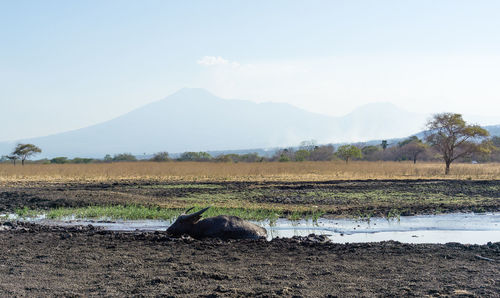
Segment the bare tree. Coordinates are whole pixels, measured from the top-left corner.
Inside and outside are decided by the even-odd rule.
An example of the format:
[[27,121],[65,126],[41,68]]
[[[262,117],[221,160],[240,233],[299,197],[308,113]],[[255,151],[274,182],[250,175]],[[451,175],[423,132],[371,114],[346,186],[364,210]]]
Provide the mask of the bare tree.
[[335,150],[334,146],[330,144],[331,145],[315,146],[315,147],[311,152],[310,157],[309,155],[309,160],[316,161],[328,161],[333,159]]
[[299,149],[303,150],[312,151],[317,147],[317,141],[312,139],[310,140],[302,141],[299,146]]
[[399,144],[402,154],[406,156],[411,158],[413,160],[414,164],[416,164],[417,158],[421,153],[425,152],[428,147],[428,145],[427,145],[420,140],[417,136],[413,136]]

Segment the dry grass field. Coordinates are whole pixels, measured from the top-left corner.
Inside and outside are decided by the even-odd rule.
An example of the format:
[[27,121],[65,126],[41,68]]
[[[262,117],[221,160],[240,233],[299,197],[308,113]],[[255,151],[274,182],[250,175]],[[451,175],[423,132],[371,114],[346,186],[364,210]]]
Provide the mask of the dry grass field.
[[121,180],[148,179],[156,181],[302,181],[384,179],[453,179],[476,180],[495,180],[500,179],[500,163],[476,164],[452,164],[451,174],[444,176],[444,164],[440,163],[382,162],[375,162],[357,161],[347,164],[341,161],[332,162],[294,162],[280,163],[276,162],[254,163],[222,163],[200,162],[131,162],[88,164],[28,164],[24,166],[8,164],[0,164],[0,182],[27,181],[59,181],[63,180],[76,181],[98,181]]

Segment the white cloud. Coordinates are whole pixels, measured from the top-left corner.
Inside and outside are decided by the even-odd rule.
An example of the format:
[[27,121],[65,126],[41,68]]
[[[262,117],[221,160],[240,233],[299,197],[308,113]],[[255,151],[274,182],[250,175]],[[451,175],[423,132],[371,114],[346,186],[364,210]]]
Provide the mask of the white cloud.
[[500,105],[500,88],[494,79],[500,77],[500,56],[420,56],[416,55],[402,56],[379,55],[381,56],[355,56],[329,57],[301,60],[297,60],[243,63],[235,67],[228,61],[218,67],[209,67],[200,72],[196,85],[205,88],[222,97],[231,98],[246,99],[258,102],[266,101],[287,102],[311,111],[338,116],[346,114],[358,106],[372,102],[388,101],[408,110],[421,113],[432,113],[445,111],[497,116]]
[[233,67],[239,67],[240,65],[239,63],[235,62],[231,62],[219,56],[205,56],[196,62],[199,64],[205,66],[206,66],[227,65]]

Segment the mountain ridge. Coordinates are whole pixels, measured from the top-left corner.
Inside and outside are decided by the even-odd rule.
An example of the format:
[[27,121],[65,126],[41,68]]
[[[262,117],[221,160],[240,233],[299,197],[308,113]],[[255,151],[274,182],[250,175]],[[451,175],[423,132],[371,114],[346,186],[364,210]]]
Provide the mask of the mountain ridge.
[[[65,156],[69,157],[82,156],[99,158],[107,154],[130,152],[137,155],[162,151],[172,152],[242,150],[246,148],[270,148],[294,146],[304,140],[316,140],[320,143],[336,143],[402,137],[417,133],[425,122],[425,116],[406,111],[390,103],[374,103],[360,107],[342,117],[335,117],[309,112],[285,103],[256,103],[244,100],[225,99],[218,97],[203,89],[184,88],[158,101],[150,103],[108,121],[71,131],[19,141],[33,143],[42,148],[44,157]],[[2,142],[0,146],[0,155],[6,154],[12,150],[14,142]]]

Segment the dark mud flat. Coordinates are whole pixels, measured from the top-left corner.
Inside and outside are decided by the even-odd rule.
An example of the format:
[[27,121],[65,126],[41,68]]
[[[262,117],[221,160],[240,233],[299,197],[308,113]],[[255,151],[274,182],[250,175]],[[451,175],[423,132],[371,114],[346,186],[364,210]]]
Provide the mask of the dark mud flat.
[[248,296],[252,297],[285,296],[321,297],[330,295],[339,296],[467,296],[500,297],[500,243],[478,246],[469,246],[457,244],[435,245],[413,245],[390,242],[367,244],[340,244],[324,243],[321,237],[282,239],[270,241],[223,241],[217,240],[201,241],[190,239],[172,239],[161,233],[120,233],[99,230],[91,227],[50,227],[24,223],[3,226],[0,233],[0,296],[176,296],[199,297]]
[[440,212],[491,212],[500,211],[500,180],[471,181],[457,180],[363,180],[296,182],[215,182],[185,183],[144,180],[131,180],[129,181],[87,182],[21,182],[0,184],[0,213],[9,213],[19,208],[42,209],[50,209],[60,207],[82,207],[92,205],[121,205],[134,204],[156,206],[174,206],[180,208],[190,207],[194,204],[223,206],[230,201],[243,206],[247,203],[265,206],[269,204],[291,210],[296,207],[313,206],[329,215],[339,216],[386,216],[395,212],[401,215],[410,215]]

